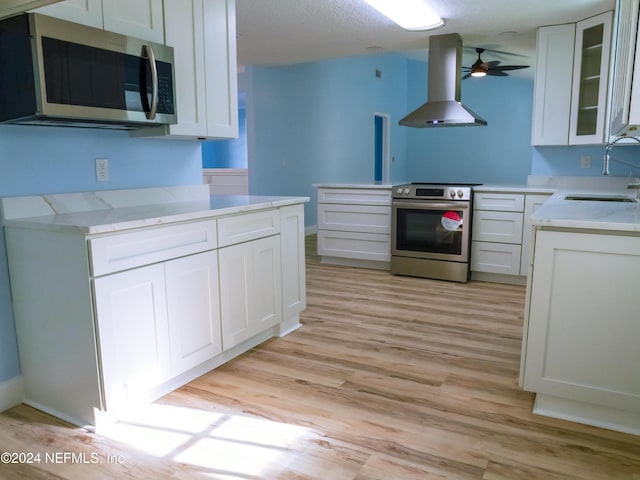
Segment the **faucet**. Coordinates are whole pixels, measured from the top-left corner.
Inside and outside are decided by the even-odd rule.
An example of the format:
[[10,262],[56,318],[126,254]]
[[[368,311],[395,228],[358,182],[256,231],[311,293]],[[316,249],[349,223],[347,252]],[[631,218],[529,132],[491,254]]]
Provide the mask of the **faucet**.
[[640,144],[640,139],[637,137],[618,137],[613,141],[606,144],[605,152],[603,160],[603,166],[602,175],[610,175],[609,166],[611,160],[640,170],[640,165],[638,165],[625,161],[617,159],[610,157],[609,153],[613,146],[620,141],[628,138],[634,140]]

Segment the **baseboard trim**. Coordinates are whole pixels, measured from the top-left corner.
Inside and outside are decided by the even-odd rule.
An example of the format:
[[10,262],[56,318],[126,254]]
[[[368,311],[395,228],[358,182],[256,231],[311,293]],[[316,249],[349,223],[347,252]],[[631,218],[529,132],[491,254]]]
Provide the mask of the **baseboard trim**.
[[24,397],[25,396],[22,376],[18,376],[0,383],[0,412],[4,411],[17,405],[23,403]]
[[313,225],[305,227],[305,236],[314,235],[312,234],[317,234],[317,225]]

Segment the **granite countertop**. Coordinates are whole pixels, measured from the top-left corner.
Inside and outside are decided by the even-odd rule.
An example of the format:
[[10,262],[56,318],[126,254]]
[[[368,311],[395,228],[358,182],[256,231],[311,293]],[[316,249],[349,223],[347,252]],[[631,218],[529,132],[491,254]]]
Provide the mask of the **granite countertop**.
[[310,197],[257,196],[249,195],[209,195],[208,185],[165,187],[139,189],[103,191],[1,198],[0,203],[2,210],[3,224],[8,227],[17,227],[79,232],[85,235],[111,233],[128,229],[217,217],[308,202]]

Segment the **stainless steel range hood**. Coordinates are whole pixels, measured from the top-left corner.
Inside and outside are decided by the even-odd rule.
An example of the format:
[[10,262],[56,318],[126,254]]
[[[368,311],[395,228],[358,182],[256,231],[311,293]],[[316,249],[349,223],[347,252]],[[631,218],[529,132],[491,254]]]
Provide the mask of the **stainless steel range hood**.
[[488,124],[485,120],[466,107],[460,102],[461,86],[462,39],[458,33],[431,36],[429,40],[428,81],[428,88],[427,103],[418,108],[399,121],[399,125],[410,127],[426,128],[462,126],[483,126]]

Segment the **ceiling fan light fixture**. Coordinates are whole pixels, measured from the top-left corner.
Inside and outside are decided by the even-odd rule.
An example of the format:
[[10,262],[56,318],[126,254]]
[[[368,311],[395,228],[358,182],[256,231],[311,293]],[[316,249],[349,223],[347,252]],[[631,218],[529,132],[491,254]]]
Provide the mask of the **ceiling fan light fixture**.
[[474,77],[483,77],[487,75],[487,73],[485,69],[481,68],[476,68],[471,71],[471,76]]
[[413,31],[424,31],[438,28],[444,26],[444,20],[438,16],[424,0],[405,0],[401,2],[397,0],[363,0],[369,5],[406,30]]

